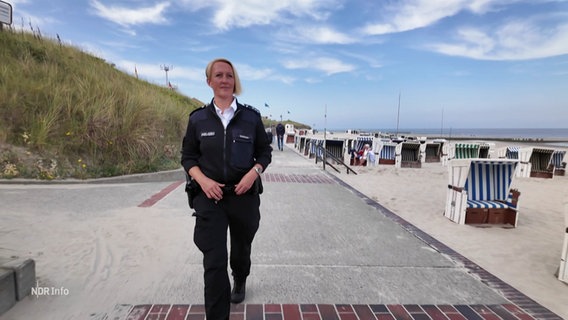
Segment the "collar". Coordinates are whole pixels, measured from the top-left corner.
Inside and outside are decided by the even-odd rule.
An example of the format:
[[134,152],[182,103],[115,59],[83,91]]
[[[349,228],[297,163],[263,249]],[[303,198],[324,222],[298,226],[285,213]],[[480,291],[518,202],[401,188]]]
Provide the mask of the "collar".
[[[232,109],[233,114],[236,111],[237,107],[237,102],[236,98],[234,98],[231,103],[227,109]],[[212,103],[213,105],[215,110],[218,114],[222,114],[223,113],[221,109],[215,104],[214,100],[213,98]]]

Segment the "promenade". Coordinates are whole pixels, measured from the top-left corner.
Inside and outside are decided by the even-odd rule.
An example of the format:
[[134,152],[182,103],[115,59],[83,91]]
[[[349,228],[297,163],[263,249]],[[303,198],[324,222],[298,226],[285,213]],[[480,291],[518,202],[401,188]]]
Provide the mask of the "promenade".
[[[252,271],[247,283],[247,297],[243,304],[233,305],[232,319],[300,320],[305,319],[365,320],[370,319],[557,319],[561,318],[451,249],[328,173],[313,162],[285,146],[284,152],[273,151],[273,162],[263,177],[265,191],[261,198],[261,225],[253,246]],[[38,319],[204,319],[201,254],[192,243],[194,221],[183,190],[183,171],[152,175],[107,179],[96,183],[38,184],[13,183],[0,185],[0,200],[3,218],[0,227],[0,257],[34,258],[39,286],[67,289],[68,295],[29,296],[1,316],[0,320]]]

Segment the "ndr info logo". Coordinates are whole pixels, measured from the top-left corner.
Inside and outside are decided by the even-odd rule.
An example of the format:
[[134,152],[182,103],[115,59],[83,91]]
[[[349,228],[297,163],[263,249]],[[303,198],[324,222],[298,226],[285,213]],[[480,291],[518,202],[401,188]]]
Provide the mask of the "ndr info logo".
[[69,295],[69,289],[62,287],[56,288],[58,287],[45,287],[39,286],[39,282],[36,281],[36,286],[31,288],[31,293],[32,297],[34,295],[39,298],[39,296],[65,296]]

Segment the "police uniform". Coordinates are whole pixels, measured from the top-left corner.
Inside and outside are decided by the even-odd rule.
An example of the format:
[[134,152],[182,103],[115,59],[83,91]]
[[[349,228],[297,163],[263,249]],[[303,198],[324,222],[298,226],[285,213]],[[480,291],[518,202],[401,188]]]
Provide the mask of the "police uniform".
[[[194,242],[203,254],[206,316],[208,320],[229,319],[231,290],[226,263],[230,261],[233,277],[237,280],[245,281],[250,272],[251,262],[250,258],[252,241],[259,226],[260,216],[259,208],[260,200],[259,194],[253,190],[238,197],[230,188],[235,185],[258,163],[265,169],[270,164],[272,150],[259,111],[252,107],[238,103],[233,117],[225,128],[216,111],[212,99],[211,103],[196,110],[190,114],[187,130],[183,140],[181,162],[186,172],[196,165],[209,178],[226,186],[223,190],[223,198],[219,202],[209,198],[201,191],[193,199],[196,220],[194,232]],[[229,259],[227,249],[227,227],[230,231],[231,250]]]

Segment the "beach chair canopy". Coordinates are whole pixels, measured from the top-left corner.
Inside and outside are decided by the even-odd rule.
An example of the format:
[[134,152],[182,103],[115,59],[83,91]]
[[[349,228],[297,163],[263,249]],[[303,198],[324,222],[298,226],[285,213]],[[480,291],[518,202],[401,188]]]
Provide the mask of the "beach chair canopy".
[[355,143],[354,149],[357,151],[358,151],[362,150],[365,144],[369,144],[369,145],[372,149],[373,145],[373,137],[367,136],[360,136],[356,138]]
[[478,158],[479,154],[480,145],[478,144],[471,144],[457,143],[455,146],[455,153],[454,158],[459,159]]
[[504,201],[508,200],[510,189],[518,162],[514,160],[502,159],[497,160],[485,159],[476,159],[472,160],[451,160],[450,165],[451,173],[449,177],[451,186],[462,188],[468,192],[468,205],[470,201],[489,201],[500,200]]

